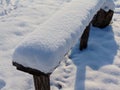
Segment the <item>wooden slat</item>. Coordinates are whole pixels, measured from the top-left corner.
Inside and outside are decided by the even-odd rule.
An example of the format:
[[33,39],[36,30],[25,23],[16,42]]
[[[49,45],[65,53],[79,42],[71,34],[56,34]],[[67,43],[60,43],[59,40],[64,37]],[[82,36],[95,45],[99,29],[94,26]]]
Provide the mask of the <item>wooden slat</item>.
[[18,63],[14,62],[13,61],[13,65],[16,66],[17,69],[24,72],[34,75],[38,76],[41,75],[50,75],[52,73],[44,73],[38,70],[27,67],[24,66]]

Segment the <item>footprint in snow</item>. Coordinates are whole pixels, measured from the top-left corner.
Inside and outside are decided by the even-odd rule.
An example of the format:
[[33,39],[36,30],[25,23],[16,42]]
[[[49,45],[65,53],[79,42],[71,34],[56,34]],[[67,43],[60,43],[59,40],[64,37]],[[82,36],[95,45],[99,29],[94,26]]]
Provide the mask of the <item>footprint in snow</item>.
[[66,0],[66,2],[71,2],[71,0]]
[[4,80],[0,79],[0,90],[1,90],[6,84]]
[[17,36],[23,36],[23,33],[18,31],[16,31],[13,33]]
[[120,7],[119,3],[117,6],[116,4],[116,8],[120,8]]

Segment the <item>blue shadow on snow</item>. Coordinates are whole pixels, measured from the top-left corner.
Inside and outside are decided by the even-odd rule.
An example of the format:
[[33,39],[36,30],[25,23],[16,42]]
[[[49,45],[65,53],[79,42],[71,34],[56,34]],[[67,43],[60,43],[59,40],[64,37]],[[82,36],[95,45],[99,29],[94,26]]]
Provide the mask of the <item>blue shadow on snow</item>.
[[103,29],[95,28],[96,27],[91,27],[90,35],[88,44],[88,48],[87,49],[83,51],[79,51],[79,43],[75,44],[77,45],[73,48],[70,58],[71,56],[71,59],[76,66],[77,67],[75,88],[74,90],[86,90],[85,86],[86,74],[86,67],[90,67],[92,69],[97,71],[98,70],[102,67],[104,66],[113,64],[114,58],[117,53],[118,47],[118,46],[114,38],[114,33],[112,27],[113,26],[109,26]]

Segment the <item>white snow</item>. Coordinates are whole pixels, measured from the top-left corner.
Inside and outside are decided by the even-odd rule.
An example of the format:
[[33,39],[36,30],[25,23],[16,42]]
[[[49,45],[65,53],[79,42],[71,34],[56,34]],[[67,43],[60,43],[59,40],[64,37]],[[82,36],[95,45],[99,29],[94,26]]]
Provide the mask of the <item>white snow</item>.
[[[116,4],[115,13],[111,25],[104,29],[100,29],[92,27],[91,28],[90,37],[87,49],[83,51],[79,51],[78,49],[79,47],[79,43],[72,49],[71,53],[70,58],[65,57],[65,58],[51,76],[51,89],[54,90],[120,90],[120,0],[114,0],[115,4]],[[39,25],[44,23],[45,22],[52,16],[59,11],[61,7],[63,7],[66,3],[70,3],[72,1],[70,0],[17,0],[23,2],[18,2],[21,4],[19,8],[16,9],[4,16],[0,17],[0,90],[34,90],[33,77],[30,75],[26,73],[18,71],[13,65],[12,67],[12,55],[15,48],[25,37],[35,30],[35,28],[39,27]],[[85,0],[88,1],[90,0]]]
[[9,13],[13,10],[17,8],[19,1],[20,0],[0,0],[0,16],[1,16],[5,15]]
[[55,68],[55,67],[59,65],[60,61],[63,60],[64,57],[67,52],[74,46],[81,36],[84,30],[88,25],[96,13],[101,7],[105,1],[106,0],[90,0],[86,2],[85,0],[80,0],[82,1],[76,0],[72,1],[70,3],[66,5],[58,12],[46,22],[42,25],[41,25],[32,33],[26,38],[22,42],[16,49],[14,54],[13,57],[13,61],[23,65],[23,66],[28,67],[35,69],[42,71],[40,72],[48,73],[52,72]]
[[103,4],[102,9],[108,12],[109,10],[113,10],[114,12],[115,6],[114,1],[112,0],[105,0],[107,1]]

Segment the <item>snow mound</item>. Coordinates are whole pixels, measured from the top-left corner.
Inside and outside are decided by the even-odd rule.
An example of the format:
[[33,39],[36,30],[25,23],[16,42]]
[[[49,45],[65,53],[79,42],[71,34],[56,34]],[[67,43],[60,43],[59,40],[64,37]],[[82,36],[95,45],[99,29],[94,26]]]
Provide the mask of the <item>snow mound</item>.
[[112,0],[107,0],[102,7],[102,9],[108,12],[109,10],[113,10],[114,12],[115,6],[114,1]]
[[76,43],[81,36],[84,30],[98,10],[99,10],[106,1],[107,0],[90,0],[86,2],[85,0],[75,0],[73,1],[72,1],[65,6],[50,19],[39,27],[38,27],[36,31],[35,31],[23,40],[23,41],[16,49],[13,55],[13,61],[23,65],[26,67],[29,67],[35,69],[42,71],[40,72],[48,73],[52,72],[55,68],[60,62],[64,57],[64,56]]

